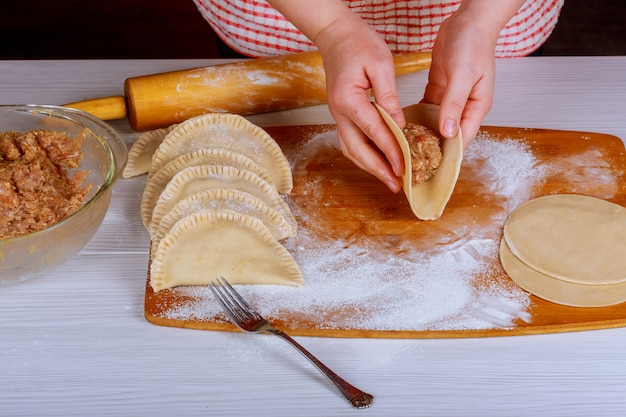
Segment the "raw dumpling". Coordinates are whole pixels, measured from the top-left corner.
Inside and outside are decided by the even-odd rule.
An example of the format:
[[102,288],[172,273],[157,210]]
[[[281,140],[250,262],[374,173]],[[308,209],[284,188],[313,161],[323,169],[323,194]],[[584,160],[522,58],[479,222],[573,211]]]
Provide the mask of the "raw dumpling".
[[247,170],[253,172],[266,181],[271,182],[267,170],[246,156],[240,153],[221,148],[201,148],[181,155],[170,161],[157,171],[152,177],[148,178],[141,200],[141,214],[143,223],[147,228],[150,223],[151,218],[156,202],[164,188],[175,175],[184,169],[191,166],[206,165],[221,165],[232,166],[241,170]]
[[303,284],[303,277],[293,257],[272,235],[264,224],[256,218],[236,213],[228,212],[201,211],[190,215],[180,220],[160,242],[151,262],[150,277],[150,284],[155,291],[182,285],[205,285],[221,276],[233,284],[273,284],[299,286]]
[[123,178],[129,178],[145,174],[149,172],[151,165],[152,156],[162,142],[164,138],[176,125],[169,126],[171,127],[153,130],[145,132],[134,142],[128,153],[128,160],[123,172]]
[[180,124],[168,134],[154,154],[152,159],[149,177],[153,176],[162,166],[178,156],[199,148],[223,148],[232,150],[242,153],[262,166],[266,168],[279,193],[289,193],[293,186],[293,180],[289,163],[278,144],[261,128],[251,123],[241,116],[233,114],[213,113],[192,118]]
[[281,240],[295,236],[297,226],[294,217],[285,218],[285,216],[254,195],[234,189],[218,188],[195,193],[181,200],[165,215],[161,219],[155,235],[153,237],[153,243],[157,244],[170,230],[176,222],[196,211],[229,211],[243,214],[260,219],[276,239]]
[[[408,142],[402,131],[389,115],[379,105],[375,104],[383,119],[390,129],[401,147],[404,159],[405,171],[402,177],[403,181],[403,189],[412,210],[416,217],[422,220],[436,220],[442,215],[456,185],[463,157],[463,146],[461,130],[454,138],[442,139],[442,159],[438,168],[430,179],[419,184],[414,184],[412,180],[413,176],[413,170],[411,164],[411,154]],[[406,121],[424,126],[439,135],[438,122],[439,106],[421,103],[403,108]]]
[[176,203],[192,194],[200,191],[218,188],[231,188],[246,192],[255,196],[287,217],[292,212],[273,186],[252,172],[245,170],[240,170],[230,166],[218,165],[200,165],[186,168],[175,175],[165,188],[159,197],[153,211],[151,220],[148,227],[151,235],[155,235],[162,217],[172,209]]

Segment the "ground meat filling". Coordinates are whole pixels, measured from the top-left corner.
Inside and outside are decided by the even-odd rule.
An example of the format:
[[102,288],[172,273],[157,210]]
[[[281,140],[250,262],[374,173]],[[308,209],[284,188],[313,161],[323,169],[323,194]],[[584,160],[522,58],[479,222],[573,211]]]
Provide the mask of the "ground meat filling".
[[412,185],[420,184],[430,179],[434,174],[441,163],[442,159],[442,155],[440,143],[440,138],[435,135],[431,130],[419,124],[407,123],[403,132],[409,144],[412,166]]
[[78,168],[82,155],[81,150],[82,140],[72,138],[64,133],[44,130],[35,130],[24,132],[8,131],[0,134],[0,239],[12,238],[43,229],[60,221],[79,209],[90,189],[90,185],[82,186],[89,173],[85,171],[77,171],[69,178],[67,170]]

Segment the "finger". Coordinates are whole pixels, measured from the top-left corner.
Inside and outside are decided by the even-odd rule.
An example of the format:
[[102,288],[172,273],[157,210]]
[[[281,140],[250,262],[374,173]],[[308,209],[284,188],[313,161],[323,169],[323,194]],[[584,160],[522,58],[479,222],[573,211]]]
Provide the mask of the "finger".
[[439,120],[439,129],[443,136],[447,138],[454,137],[458,131],[466,104],[468,100],[473,84],[472,80],[465,79],[461,76],[457,76],[454,80],[450,80],[441,98]]
[[[484,109],[485,104],[470,100],[467,104],[460,123],[464,148],[466,148],[469,144],[477,135],[482,122],[487,112]],[[491,107],[487,104],[487,108]]]
[[[396,175],[401,176],[404,171],[404,160],[401,149],[397,141],[390,128],[376,109],[375,121],[368,136],[375,142],[391,164]],[[383,109],[394,121],[398,127],[403,128],[406,124],[405,116],[400,104],[398,95],[396,90],[391,90],[382,95],[374,95],[376,103],[380,105]],[[367,135],[368,126],[364,124],[363,129]]]
[[[369,100],[369,95],[366,91],[361,89],[351,95],[344,93],[340,99],[334,100],[334,105],[329,106],[331,113],[345,137],[346,143],[357,145],[358,144],[368,143],[370,147],[374,146],[378,148],[377,153],[382,153],[396,176],[400,176],[404,170],[404,161],[399,144],[377,110]],[[349,151],[353,157],[360,153],[358,147]],[[365,157],[365,151],[361,154]]]
[[381,152],[363,133],[357,126],[348,119],[344,117],[337,117],[336,120],[339,140],[343,154],[360,168],[368,172],[373,175],[389,187],[388,188],[394,192],[398,192],[401,187],[401,181],[395,173]]
[[422,101],[423,102],[434,104],[440,104],[446,88],[447,80],[446,73],[441,69],[447,67],[441,62],[442,60],[441,53],[433,53],[431,66],[428,75],[428,80],[424,91],[424,95]]
[[[396,176],[402,175],[404,168],[404,161],[400,147],[395,137],[375,107],[370,101],[369,91],[361,88],[348,93],[341,94],[333,99],[333,104],[328,106],[338,125],[346,129],[343,133],[347,135],[347,126],[350,125],[350,132],[346,139],[346,143],[368,143],[370,147],[375,146],[378,154],[382,153]],[[386,100],[389,110],[401,114],[400,126],[404,126],[404,116],[398,100],[397,93],[390,91],[379,97],[382,101]],[[350,151],[351,155],[356,155],[358,148]],[[349,140],[351,137],[358,138],[358,142]],[[353,132],[352,128],[358,128],[358,132]]]
[[458,76],[451,79],[442,97],[439,123],[442,134],[447,137],[453,132],[455,127],[462,126],[464,146],[467,146],[477,133],[484,118],[491,108],[493,100],[494,69],[476,77],[471,77],[469,73],[464,77]]
[[493,102],[493,81],[489,81],[490,77],[483,77],[474,85],[464,109],[460,122],[463,138],[464,146],[467,147],[477,134],[483,120],[490,110]]
[[[353,120],[356,125],[364,134],[366,138],[374,144],[385,157],[388,162],[391,166],[393,171],[396,176],[400,176],[404,171],[404,161],[400,145],[388,126],[384,121],[376,108],[372,104],[368,103],[359,114],[358,112]],[[401,119],[405,120],[403,114]]]
[[389,67],[387,71],[379,72],[370,75],[372,86],[372,90],[375,101],[383,108],[396,123],[401,128],[405,126],[406,122],[401,106],[397,89],[393,67]]

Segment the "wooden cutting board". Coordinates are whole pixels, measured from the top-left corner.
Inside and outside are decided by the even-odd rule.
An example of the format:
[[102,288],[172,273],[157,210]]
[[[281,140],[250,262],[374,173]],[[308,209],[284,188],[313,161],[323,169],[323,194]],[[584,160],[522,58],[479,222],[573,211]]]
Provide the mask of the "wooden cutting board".
[[[349,242],[353,236],[367,236],[380,241],[384,247],[410,240],[417,251],[441,244],[441,236],[468,225],[479,227],[492,227],[489,238],[500,241],[502,221],[494,223],[497,211],[502,209],[502,201],[489,193],[490,186],[477,181],[476,173],[491,162],[485,161],[468,166],[464,163],[455,191],[442,218],[436,221],[426,222],[414,219],[403,193],[393,194],[373,177],[358,169],[335,148],[322,147],[306,157],[304,161],[294,161],[312,140],[333,131],[333,125],[278,127],[266,129],[277,141],[293,165],[294,189],[287,201],[319,219],[315,226],[304,225],[324,239],[341,239]],[[547,172],[543,179],[532,185],[527,199],[549,194],[572,193],[591,195],[626,206],[626,155],[623,142],[619,138],[599,133],[486,126],[480,133],[495,141],[515,141],[525,145]],[[323,317],[291,310],[267,319],[292,335],[338,337],[405,338],[455,338],[524,335],[609,328],[626,326],[626,303],[603,308],[576,308],[559,305],[528,295],[530,301],[526,317],[513,320],[510,326],[475,329],[455,329],[455,326],[413,330],[361,328],[357,325],[346,328],[324,325]],[[145,297],[145,316],[149,322],[159,325],[207,330],[237,330],[220,314],[208,317],[196,314],[172,316],[171,310],[184,304],[201,310],[204,304],[213,301],[208,289],[202,287],[203,295],[177,288],[154,293],[147,282]],[[473,283],[477,290],[490,285],[514,285],[502,269],[497,256],[487,260],[489,274],[477,273]],[[359,316],[359,308],[325,312],[326,317]],[[315,194],[310,192],[313,181],[316,188]]]

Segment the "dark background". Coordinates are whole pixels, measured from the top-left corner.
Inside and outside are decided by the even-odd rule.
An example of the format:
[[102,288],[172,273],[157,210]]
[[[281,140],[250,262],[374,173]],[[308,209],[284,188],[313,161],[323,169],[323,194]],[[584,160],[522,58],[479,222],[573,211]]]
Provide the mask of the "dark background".
[[[117,59],[170,58],[216,58],[222,56],[212,30],[202,17],[191,0],[92,0],[9,0],[0,5],[0,59]],[[543,55],[626,55],[626,0],[566,0],[559,22],[551,37],[542,49]]]

